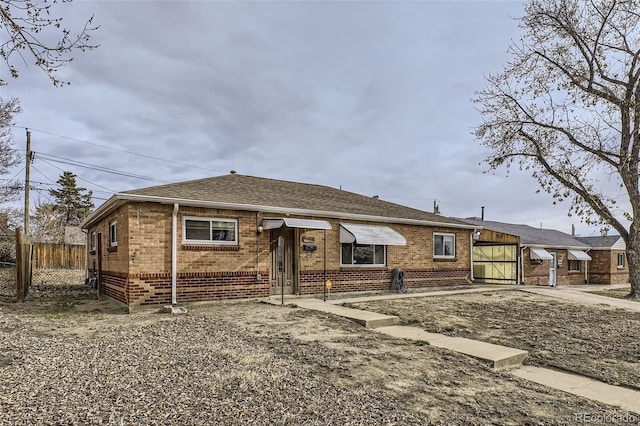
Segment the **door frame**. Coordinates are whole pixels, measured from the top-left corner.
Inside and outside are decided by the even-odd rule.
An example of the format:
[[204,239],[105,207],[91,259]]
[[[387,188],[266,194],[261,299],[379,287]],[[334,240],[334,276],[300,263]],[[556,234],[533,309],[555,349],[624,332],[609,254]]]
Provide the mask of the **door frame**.
[[[282,227],[270,230],[269,279],[270,296],[273,296],[282,294],[286,295],[299,294],[299,287],[298,246],[297,242],[298,238],[298,229],[283,226]],[[282,250],[283,260],[283,272],[278,271],[278,262],[277,258],[279,250]],[[292,283],[289,285],[283,285],[288,281]],[[274,286],[274,279],[276,283]]]
[[557,256],[558,256],[556,252],[549,252],[553,258],[549,260],[549,279],[548,283],[550,287],[551,286],[555,287],[557,284]]

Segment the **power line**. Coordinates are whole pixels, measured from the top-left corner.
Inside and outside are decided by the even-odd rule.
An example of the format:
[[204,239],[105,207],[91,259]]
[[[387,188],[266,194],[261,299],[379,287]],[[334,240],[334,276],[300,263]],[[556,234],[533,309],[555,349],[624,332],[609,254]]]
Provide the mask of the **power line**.
[[[111,190],[111,189],[95,183],[82,178],[78,176],[76,176],[78,179],[91,184],[107,190],[111,192],[111,193],[115,193],[115,191]],[[64,174],[64,170],[54,165],[43,159],[41,159],[42,161],[59,170],[63,172]]]
[[165,181],[147,176],[126,172],[97,165],[81,162],[68,158],[45,153],[37,152],[38,156],[45,156],[49,160],[55,162],[74,166],[116,175],[144,180],[152,181],[162,183],[168,183]]
[[[141,157],[155,160],[177,165],[204,170],[210,172],[214,172],[216,171],[204,167],[188,164],[153,156],[147,154],[143,154],[130,151],[120,148],[99,144],[78,139],[49,132],[42,130],[34,129],[29,126],[29,130],[73,141],[102,148],[120,152]],[[18,128],[26,128],[21,126],[12,126]]]

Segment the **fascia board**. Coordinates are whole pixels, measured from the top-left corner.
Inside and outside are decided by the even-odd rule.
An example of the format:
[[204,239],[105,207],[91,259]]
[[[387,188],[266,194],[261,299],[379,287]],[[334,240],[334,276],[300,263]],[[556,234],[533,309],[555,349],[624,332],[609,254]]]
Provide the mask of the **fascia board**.
[[138,202],[153,202],[163,204],[177,204],[194,207],[213,208],[232,210],[241,210],[275,214],[287,214],[324,217],[328,218],[345,219],[428,226],[474,230],[482,230],[481,226],[422,220],[379,216],[305,209],[289,208],[248,204],[205,201],[133,194],[117,193],[82,222],[81,227],[85,228],[120,205],[123,201]]
[[545,249],[568,250],[576,250],[585,251],[585,252],[593,249],[592,247],[586,246],[565,246],[551,245],[529,244],[521,244],[522,249],[523,248],[540,248]]

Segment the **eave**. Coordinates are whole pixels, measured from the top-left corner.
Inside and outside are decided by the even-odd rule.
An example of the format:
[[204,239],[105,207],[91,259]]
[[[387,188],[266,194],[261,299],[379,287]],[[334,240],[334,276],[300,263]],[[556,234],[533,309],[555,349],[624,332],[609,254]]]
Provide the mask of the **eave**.
[[438,227],[474,230],[480,230],[484,227],[470,224],[462,224],[413,219],[360,214],[328,211],[247,204],[218,202],[166,197],[121,193],[117,193],[88,216],[80,225],[82,229],[86,229],[114,210],[127,202],[146,202],[170,205],[176,204],[193,207],[251,211],[273,214],[283,214],[341,219],[379,222]]

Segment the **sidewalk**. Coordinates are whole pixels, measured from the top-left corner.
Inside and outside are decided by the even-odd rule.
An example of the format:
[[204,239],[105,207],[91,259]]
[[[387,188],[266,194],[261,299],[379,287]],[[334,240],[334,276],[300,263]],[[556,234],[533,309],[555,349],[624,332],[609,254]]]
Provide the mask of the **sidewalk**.
[[[620,308],[633,311],[640,312],[640,302],[629,300],[597,295],[588,293],[587,291],[598,290],[592,286],[588,286],[574,287],[547,287],[525,286],[519,286],[518,289],[525,292],[563,299],[588,305],[608,305],[616,308]],[[606,289],[614,288],[610,286]]]

